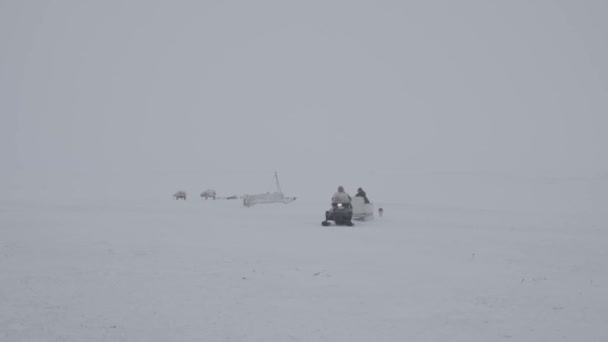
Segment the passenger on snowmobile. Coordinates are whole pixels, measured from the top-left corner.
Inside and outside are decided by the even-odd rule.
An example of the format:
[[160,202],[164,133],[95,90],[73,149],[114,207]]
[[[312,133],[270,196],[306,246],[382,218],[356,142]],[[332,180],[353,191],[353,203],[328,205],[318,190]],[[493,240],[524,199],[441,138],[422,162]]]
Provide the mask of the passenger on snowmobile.
[[367,195],[364,190],[360,188],[358,189],[357,190],[357,195],[356,193],[355,197],[363,197],[363,200],[364,198],[366,204],[369,203],[369,198],[368,200]]
[[355,197],[363,197],[366,204],[370,203],[369,199],[367,197],[365,192],[362,188],[358,188],[358,191]]

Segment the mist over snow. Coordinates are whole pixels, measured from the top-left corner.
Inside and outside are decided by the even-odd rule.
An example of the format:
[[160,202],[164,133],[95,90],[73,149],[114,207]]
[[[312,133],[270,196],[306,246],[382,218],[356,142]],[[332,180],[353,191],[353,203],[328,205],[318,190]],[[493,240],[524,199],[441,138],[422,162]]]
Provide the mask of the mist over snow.
[[[608,1],[314,1],[45,1],[0,0],[0,275],[0,337],[11,341],[48,340],[280,340],[473,340],[464,330],[484,331],[483,339],[604,341],[608,333],[596,318],[606,314],[606,259],[608,209]],[[323,229],[318,225],[338,184],[352,195],[362,186],[377,207],[387,207],[387,217],[350,229]],[[276,170],[285,195],[298,197],[289,205],[242,208],[239,201],[201,202],[200,192],[211,187],[221,196],[273,192]],[[270,276],[245,291],[232,282],[261,267]],[[197,286],[208,281],[205,325],[197,320]],[[374,283],[357,273],[351,261],[390,284],[374,289]],[[542,324],[564,327],[551,333],[527,323],[542,315]],[[105,278],[117,281],[98,301],[92,294],[105,291],[99,282]],[[178,311],[181,316],[167,331],[154,330]],[[185,204],[170,197],[178,189],[189,193]],[[114,310],[143,315],[142,321],[117,314]],[[400,289],[414,288],[409,297],[399,299]],[[230,315],[217,314],[222,303],[232,310]],[[349,335],[345,331],[349,321],[360,328]],[[285,312],[307,323],[299,327]],[[434,285],[446,304],[431,294]],[[286,329],[272,329],[277,318]],[[40,332],[55,324],[48,336]]]
[[[2,152],[1,184],[3,198],[67,195],[114,198],[125,193],[157,199],[179,188],[196,192],[210,186],[230,192],[256,191],[277,169],[291,192],[311,198],[324,198],[341,182],[351,190],[359,186],[372,186],[391,198],[411,192],[415,176],[449,175],[511,177],[566,180],[573,178],[605,182],[608,172],[606,127],[608,55],[604,17],[607,5],[601,2],[446,2],[327,2],[285,3],[280,1],[226,2],[105,1],[96,3],[3,1],[0,8],[0,77]],[[420,194],[442,187],[431,182]],[[472,183],[477,190],[485,185]]]

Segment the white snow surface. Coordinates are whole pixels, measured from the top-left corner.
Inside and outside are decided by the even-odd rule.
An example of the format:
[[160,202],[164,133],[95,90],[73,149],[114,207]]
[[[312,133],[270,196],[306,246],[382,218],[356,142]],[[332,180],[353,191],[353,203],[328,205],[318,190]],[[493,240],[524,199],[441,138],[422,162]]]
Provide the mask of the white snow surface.
[[384,216],[350,227],[320,226],[328,202],[299,200],[292,203],[244,208],[239,201],[167,200],[1,200],[0,210],[0,341],[441,341],[608,341],[608,295],[608,233],[603,225],[586,220],[586,214],[485,209],[408,203],[374,203],[384,209]]

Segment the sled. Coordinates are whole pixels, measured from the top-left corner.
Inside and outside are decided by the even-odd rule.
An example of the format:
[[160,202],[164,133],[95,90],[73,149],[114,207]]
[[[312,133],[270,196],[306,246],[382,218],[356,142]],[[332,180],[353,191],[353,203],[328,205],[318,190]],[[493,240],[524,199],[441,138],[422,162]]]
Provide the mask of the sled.
[[362,221],[368,220],[373,218],[374,214],[374,203],[365,203],[364,197],[358,197],[356,196],[352,198],[351,202],[353,214],[352,219]]

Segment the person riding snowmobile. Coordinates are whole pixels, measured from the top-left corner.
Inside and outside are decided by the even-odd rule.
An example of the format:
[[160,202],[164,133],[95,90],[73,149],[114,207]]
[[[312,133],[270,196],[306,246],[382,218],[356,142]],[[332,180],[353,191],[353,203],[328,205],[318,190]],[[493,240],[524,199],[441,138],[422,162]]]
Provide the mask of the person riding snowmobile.
[[339,186],[336,193],[333,195],[332,200],[332,205],[338,203],[350,204],[351,202],[351,197],[344,190],[343,186]]
[[321,222],[323,226],[330,226],[330,221],[334,221],[336,225],[340,225],[353,226],[352,219],[353,211],[352,213],[351,197],[345,192],[343,187],[339,186],[337,191],[332,198],[332,208],[325,213],[325,221]]

